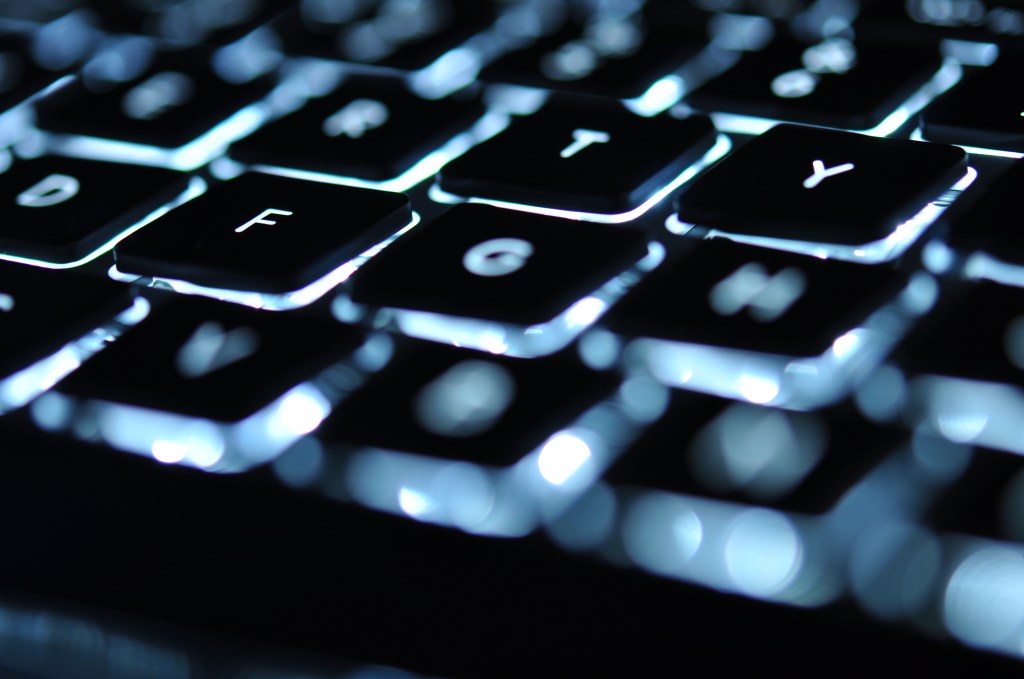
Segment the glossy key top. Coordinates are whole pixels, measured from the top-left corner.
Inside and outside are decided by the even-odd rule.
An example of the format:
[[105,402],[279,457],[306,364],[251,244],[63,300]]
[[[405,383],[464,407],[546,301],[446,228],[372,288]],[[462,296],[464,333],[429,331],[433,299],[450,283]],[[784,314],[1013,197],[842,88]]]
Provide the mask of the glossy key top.
[[[894,303],[908,286],[908,274],[881,268],[815,258],[714,240],[671,258],[632,290],[602,318],[600,325],[621,336],[636,339],[628,350],[660,380],[666,384],[776,405],[817,406],[843,395],[854,378],[860,377],[891,348],[915,314],[920,314],[934,298],[933,286],[921,285],[919,302],[908,292],[900,303]],[[875,321],[871,318],[883,307],[888,310]]]
[[[156,53],[145,68],[127,80],[115,80],[112,75],[125,76],[120,72],[80,78],[36,102],[38,125],[44,131],[164,149],[179,149],[195,141],[268,93],[273,85],[272,77],[239,69],[232,71],[218,70],[209,50],[194,49],[189,51]],[[166,161],[170,166],[191,168],[205,160],[208,149],[200,148],[191,155]],[[147,62],[148,54],[129,51],[125,54],[113,54],[109,58],[129,61],[134,69]],[[211,144],[240,133],[252,120],[237,121],[235,128],[220,129]],[[134,159],[153,157],[154,153],[135,150]],[[78,143],[78,152],[83,154],[89,151],[91,145]]]
[[[393,308],[400,326],[413,334],[426,334],[462,345],[479,346],[490,333],[482,332],[475,336],[465,327],[465,318],[494,322],[494,331],[501,329],[508,352],[531,354],[540,350],[552,351],[584,328],[603,305],[598,299],[583,300],[647,255],[646,237],[641,232],[604,225],[579,222],[482,205],[458,205],[433,222],[419,227],[387,248],[354,275],[352,299],[359,304]],[[579,303],[577,315],[568,310]],[[497,343],[486,347],[495,351]]]
[[849,259],[884,259],[893,256],[894,250],[907,245],[929,222],[909,224],[897,231],[898,226],[917,214],[964,176],[967,169],[966,153],[956,147],[894,139],[880,139],[862,135],[794,125],[779,125],[750,142],[686,187],[677,200],[679,222],[695,224],[744,239],[766,243],[769,239],[801,242],[820,247],[824,253]]
[[950,286],[933,313],[906,340],[893,357],[893,363],[902,371],[907,386],[894,391],[890,399],[899,402],[904,419],[956,442],[981,445],[1024,454],[1024,289],[983,282]]
[[[337,409],[315,434],[337,460],[330,466],[340,471],[320,481],[328,494],[346,493],[365,505],[425,521],[456,526],[479,534],[520,535],[553,516],[590,483],[630,436],[630,426],[614,407],[592,410],[611,395],[619,380],[613,374],[588,370],[570,353],[524,361],[422,342],[401,344],[391,362]],[[598,433],[608,428],[615,430],[615,440],[603,440]]]
[[[2,262],[0,266],[0,413],[23,404],[75,368],[117,333],[117,329],[108,324],[132,306],[131,288],[100,278],[92,278],[62,271],[51,271],[24,265]],[[94,334],[92,343],[76,343],[87,334],[108,325]]]
[[43,401],[36,407],[36,418],[47,422],[48,408],[58,408],[69,416],[64,425],[77,421],[79,431],[96,428],[97,435],[113,447],[162,460],[212,470],[235,471],[274,455],[317,424],[330,409],[330,397],[307,381],[360,346],[364,333],[353,327],[301,316],[301,312],[273,313],[183,296],[157,310],[101,355],[101,359],[62,384],[52,406]]
[[970,78],[959,84],[943,97],[927,108],[921,116],[921,134],[927,140],[1007,151],[1024,152],[1024,107],[1016,88],[1006,86],[1024,67],[1024,54],[1006,51],[992,66],[974,71]]
[[514,120],[509,128],[448,164],[438,176],[441,190],[461,196],[564,210],[603,214],[622,213],[638,207],[703,157],[715,144],[716,132],[709,119],[701,116],[681,120],[663,116],[642,119],[614,102],[599,100],[582,102],[561,100],[551,102],[535,114]]
[[189,182],[187,175],[170,170],[54,156],[48,156],[15,163],[2,177],[0,184],[0,249],[6,255],[55,263],[70,263],[85,257],[103,246],[161,206],[184,192]]
[[429,100],[416,96],[399,80],[392,78],[353,77],[345,81],[338,90],[263,128],[231,146],[231,156],[243,162],[284,167],[377,181],[395,178],[459,132],[467,130],[484,112],[479,100],[473,97],[466,97]]
[[422,69],[489,26],[498,14],[495,3],[472,0],[423,0],[416,3],[370,1],[335,3],[305,2],[275,23],[288,53],[410,70]]
[[[1019,227],[1020,188],[1024,185],[1024,161],[1013,161],[1004,174],[982,191],[969,193],[965,198],[972,199],[962,205],[956,203],[937,225],[938,240],[964,257],[965,266],[964,273],[968,278],[987,279],[1018,285],[1024,281],[1024,236]],[[936,247],[933,242],[928,248]]]
[[400,194],[300,180],[252,172],[211,188],[207,193],[174,210],[118,245],[114,253],[118,270],[123,273],[185,281],[202,286],[259,292],[280,293],[297,290],[321,277],[406,226],[411,220],[408,198]]
[[865,131],[878,125],[935,75],[942,63],[938,50],[925,47],[894,46],[883,43],[859,43],[844,38],[835,37],[810,45],[779,38],[763,51],[749,53],[734,67],[697,90],[689,100],[697,110],[725,112],[760,118],[844,128]]
[[[904,441],[905,433],[895,427],[886,429],[870,427],[849,408],[839,408],[810,412],[791,412],[682,391],[672,393],[666,412],[614,465],[606,478],[616,485],[639,486],[682,495],[707,497],[721,500],[756,504],[784,510],[818,514],[829,510],[861,476]],[[677,445],[665,446],[667,440],[676,441]]]
[[639,97],[660,79],[677,71],[707,43],[705,16],[676,2],[651,2],[643,10],[630,13],[596,13],[582,20],[567,8],[552,7],[551,26],[545,27],[548,32],[534,42],[499,59],[481,73],[482,80],[626,99]]

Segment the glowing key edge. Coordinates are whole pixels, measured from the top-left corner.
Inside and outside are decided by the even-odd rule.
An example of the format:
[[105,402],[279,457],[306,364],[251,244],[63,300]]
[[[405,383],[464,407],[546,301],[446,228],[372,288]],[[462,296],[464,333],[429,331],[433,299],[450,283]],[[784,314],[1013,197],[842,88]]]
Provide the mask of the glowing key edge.
[[108,271],[109,277],[115,280],[149,287],[169,289],[182,294],[202,296],[264,310],[279,311],[294,309],[309,305],[346,280],[370,259],[420,222],[420,215],[413,210],[411,220],[395,233],[332,270],[320,278],[297,290],[285,293],[265,293],[204,286],[178,279],[143,276],[121,272],[113,264]]

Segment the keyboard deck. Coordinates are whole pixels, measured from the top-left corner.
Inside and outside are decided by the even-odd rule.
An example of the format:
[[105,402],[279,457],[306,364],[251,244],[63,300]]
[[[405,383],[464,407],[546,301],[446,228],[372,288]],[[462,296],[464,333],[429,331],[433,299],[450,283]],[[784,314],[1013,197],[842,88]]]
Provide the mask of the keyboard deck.
[[0,505],[5,516],[0,564],[0,675],[16,677],[345,677],[652,676],[718,669],[819,673],[827,667],[1019,671],[1024,628],[1024,253],[1014,228],[1024,151],[1024,107],[1012,92],[1024,42],[1024,5],[1016,1],[962,2],[631,0],[348,0],[102,3],[0,3]]

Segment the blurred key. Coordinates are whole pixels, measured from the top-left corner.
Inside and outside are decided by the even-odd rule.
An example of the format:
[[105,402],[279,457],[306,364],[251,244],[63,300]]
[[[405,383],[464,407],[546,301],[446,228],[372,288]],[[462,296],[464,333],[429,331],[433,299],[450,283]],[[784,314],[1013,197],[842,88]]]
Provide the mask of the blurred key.
[[[193,141],[240,110],[269,93],[273,85],[272,77],[265,75],[250,77],[248,73],[221,73],[212,66],[212,54],[205,50],[196,49],[190,51],[157,53],[143,71],[127,80],[119,81],[105,76],[93,77],[85,76],[36,102],[38,125],[44,131],[148,145],[160,148],[177,148]],[[131,52],[131,59],[147,59],[145,54]],[[111,59],[124,58],[113,54]]]
[[167,0],[159,2],[141,2],[130,0],[109,0],[96,6],[104,29],[114,33],[127,33],[152,36],[176,45],[213,44],[224,44],[243,35],[286,10],[291,3],[286,0],[219,0],[215,3],[184,0]]
[[1005,383],[1024,387],[1024,289],[987,283],[964,284],[943,297],[943,304],[929,320],[910,336],[896,358],[909,374],[943,375],[973,380]]
[[4,174],[0,187],[0,245],[6,254],[24,258],[34,258],[53,263],[69,263],[87,256],[155,210],[185,191],[188,181],[187,175],[169,170],[52,156],[17,162]]
[[118,245],[114,253],[118,269],[123,273],[188,281],[201,286],[263,292],[290,292],[303,287],[393,234],[412,220],[407,196],[401,194],[320,183],[251,172],[212,188],[206,193],[167,214]]
[[[52,407],[70,413],[68,420],[78,421],[78,431],[93,430],[110,445],[123,450],[207,469],[235,471],[268,458],[317,425],[331,406],[325,394],[312,386],[299,386],[356,349],[363,340],[363,333],[353,327],[311,319],[295,312],[270,313],[189,297],[173,300],[123,336],[112,348],[96,357],[97,362],[62,383]],[[46,402],[37,417],[45,416]]]
[[935,312],[905,340],[893,359],[905,377],[894,385],[891,400],[901,405],[903,417],[912,424],[925,428],[957,443],[975,444],[1024,454],[1024,330],[1024,289],[984,282],[950,286]]
[[619,384],[616,376],[585,369],[575,356],[566,353],[529,360],[513,359],[433,344],[401,344],[393,360],[333,413],[315,435],[330,456],[319,484],[330,497],[347,496],[369,507],[485,535],[521,536],[557,516],[590,484],[630,437],[635,426],[612,404],[601,405]]
[[980,45],[995,43],[1011,46],[1018,42],[1024,33],[1024,4],[1017,0],[971,0],[967,2],[931,2],[927,0],[911,0],[900,4],[882,0],[872,0],[862,3],[856,26],[857,34],[867,34],[898,42],[912,41],[935,46],[943,39],[969,41]]
[[942,61],[937,49],[861,43],[838,37],[833,37],[811,45],[779,39],[761,51],[748,53],[738,64],[695,91],[689,100],[696,109],[856,130],[867,130],[879,124],[939,71]]
[[[962,206],[955,204],[941,222],[941,240],[954,250],[963,255],[981,253],[998,261],[1016,267],[1024,267],[1024,238],[1019,229],[1018,207],[1021,188],[1024,184],[1024,161],[1014,161],[1003,175],[979,194],[967,194],[971,200]],[[988,277],[982,270],[968,272],[969,276]]]
[[31,41],[26,37],[14,34],[0,35],[0,113],[40,92],[53,83],[62,75],[61,71],[75,65],[73,58],[69,63],[53,64],[56,68],[47,68],[40,64],[33,52]]
[[1024,107],[1015,88],[1006,86],[1024,69],[1024,54],[1005,51],[992,66],[975,71],[970,78],[959,84],[943,97],[928,107],[921,116],[921,133],[924,138],[933,141],[1008,151],[1024,152]]
[[259,130],[252,135],[232,145],[231,157],[244,162],[278,166],[378,181],[396,177],[458,133],[467,130],[484,112],[478,98],[468,97],[427,100],[414,95],[398,79],[388,78],[351,77],[336,91]]
[[353,2],[334,2],[330,0],[306,1],[275,24],[283,39],[285,50],[289,53],[411,70],[424,68],[446,53],[488,27],[497,17],[497,4],[478,0],[429,0],[414,2],[403,0],[357,0]]
[[583,411],[611,393],[618,382],[612,375],[589,370],[566,355],[527,360],[507,358],[428,343],[410,343],[358,393],[343,403],[316,434],[324,442],[366,446],[489,465],[506,466],[516,462]]
[[[736,502],[749,502],[782,510],[813,514],[825,513],[867,472],[905,440],[905,433],[895,427],[887,429],[870,427],[851,410],[842,408],[806,413],[790,412],[686,392],[674,392],[666,412],[610,469],[606,480],[615,485],[628,485]],[[675,445],[665,446],[665,440],[675,441]]]
[[132,306],[131,289],[108,280],[86,277],[62,271],[48,271],[29,266],[4,262],[0,264],[0,413],[22,406],[75,369],[121,330],[113,320]]
[[[931,286],[921,280],[920,290],[910,285],[907,273],[756,248],[712,240],[669,259],[633,289],[601,319],[599,325],[624,338],[639,338],[628,345],[627,354],[665,384],[785,407],[817,407],[841,397],[887,353],[913,317],[926,309],[935,297]],[[882,307],[888,311],[874,317]]]
[[722,241],[710,241],[696,246],[693,250],[671,260],[652,273],[609,312],[602,324],[626,336],[658,337],[713,346],[792,356],[815,356],[829,349],[838,337],[855,326],[906,286],[907,274],[882,268],[816,259],[788,253],[748,247]]
[[1019,456],[980,447],[971,454],[966,450],[960,453],[962,471],[957,480],[938,497],[926,519],[929,525],[945,532],[953,532],[1000,540],[1024,541],[1024,467]]
[[[790,125],[778,125],[749,143],[687,186],[677,199],[679,221],[746,237],[781,239],[825,245],[862,246],[891,238],[899,225],[918,213],[966,174],[966,153],[955,147],[896,139],[882,139],[856,134]],[[882,243],[878,258],[887,259],[895,242]],[[904,238],[913,239],[917,234],[904,228]],[[852,252],[849,257],[874,256],[869,253]],[[737,192],[742,192],[743,201],[736,200]]]
[[439,175],[439,188],[454,194],[551,208],[598,213],[620,213],[636,208],[706,154],[715,142],[716,132],[709,119],[701,116],[680,120],[665,116],[642,118],[609,100],[575,101],[552,101],[535,114],[515,119],[509,128],[446,165]]
[[675,72],[707,43],[705,16],[675,3],[658,2],[634,13],[599,12],[583,18],[564,8],[547,34],[525,47],[501,58],[484,70],[480,77],[486,81],[577,92],[613,98],[628,99],[639,97],[658,80]]

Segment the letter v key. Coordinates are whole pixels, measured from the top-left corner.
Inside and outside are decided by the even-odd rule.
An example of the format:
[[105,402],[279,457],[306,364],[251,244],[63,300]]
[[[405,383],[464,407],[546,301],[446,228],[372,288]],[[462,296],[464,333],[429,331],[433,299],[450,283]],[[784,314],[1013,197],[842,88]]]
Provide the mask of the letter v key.
[[819,160],[812,161],[813,174],[803,181],[803,186],[808,189],[812,189],[819,185],[826,178],[853,170],[855,166],[853,163],[845,163],[832,168],[826,169],[823,161]]

